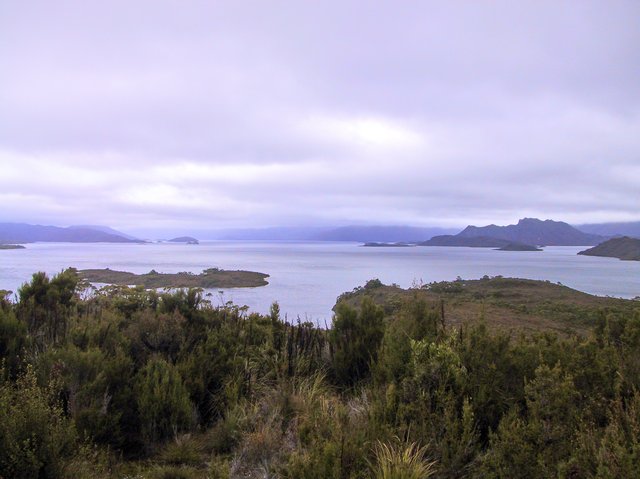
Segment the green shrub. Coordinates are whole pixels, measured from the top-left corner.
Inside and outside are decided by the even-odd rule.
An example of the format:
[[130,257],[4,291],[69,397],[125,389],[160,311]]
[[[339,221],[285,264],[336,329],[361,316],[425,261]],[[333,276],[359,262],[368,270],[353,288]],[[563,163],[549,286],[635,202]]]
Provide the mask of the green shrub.
[[194,424],[194,410],[187,391],[177,370],[173,365],[160,358],[155,358],[150,360],[146,366],[139,373],[137,394],[139,411],[144,435],[147,440],[153,442],[164,440],[182,431],[189,431]]
[[19,479],[38,478],[56,478],[61,476],[65,460],[76,451],[76,432],[73,422],[64,416],[62,409],[56,400],[53,388],[43,388],[38,386],[35,373],[29,366],[25,373],[14,383],[4,382],[0,383],[0,477]]

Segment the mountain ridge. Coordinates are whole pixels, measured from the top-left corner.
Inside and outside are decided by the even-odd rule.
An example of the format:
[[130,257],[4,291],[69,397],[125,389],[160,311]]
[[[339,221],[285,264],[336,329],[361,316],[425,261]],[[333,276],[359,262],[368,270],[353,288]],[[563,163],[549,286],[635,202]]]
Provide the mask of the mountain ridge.
[[460,238],[493,238],[493,239],[538,246],[585,246],[595,245],[605,240],[603,236],[585,233],[564,222],[551,220],[542,220],[535,218],[522,218],[514,225],[500,226],[493,224],[481,227],[470,225],[454,236],[456,240],[450,242],[461,241]]

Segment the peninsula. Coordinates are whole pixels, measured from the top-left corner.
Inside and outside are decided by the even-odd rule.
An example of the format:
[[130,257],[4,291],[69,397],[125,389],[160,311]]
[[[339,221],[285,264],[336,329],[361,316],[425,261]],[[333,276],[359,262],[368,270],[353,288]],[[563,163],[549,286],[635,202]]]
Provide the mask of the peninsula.
[[625,260],[640,261],[640,239],[625,236],[623,237],[613,238],[598,245],[578,253],[580,255],[593,256],[610,257],[617,258],[621,260]]

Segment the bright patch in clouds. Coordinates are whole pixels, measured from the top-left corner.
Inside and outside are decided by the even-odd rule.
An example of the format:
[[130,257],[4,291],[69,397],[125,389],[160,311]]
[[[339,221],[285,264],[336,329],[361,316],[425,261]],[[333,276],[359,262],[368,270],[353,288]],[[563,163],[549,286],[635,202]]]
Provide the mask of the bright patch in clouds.
[[400,122],[378,117],[356,117],[352,118],[334,117],[313,117],[305,125],[306,131],[329,143],[337,142],[358,149],[387,151],[392,150],[417,150],[422,146],[424,138],[419,132]]

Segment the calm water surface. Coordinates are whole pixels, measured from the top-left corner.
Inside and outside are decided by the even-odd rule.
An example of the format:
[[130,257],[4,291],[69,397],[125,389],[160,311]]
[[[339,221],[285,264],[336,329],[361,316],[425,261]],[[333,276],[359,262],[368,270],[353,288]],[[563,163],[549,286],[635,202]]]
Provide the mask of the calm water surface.
[[272,301],[279,301],[282,310],[290,319],[298,317],[322,323],[331,319],[331,310],[338,295],[363,284],[369,279],[378,278],[385,283],[396,283],[404,287],[433,281],[452,280],[459,276],[466,279],[475,279],[487,275],[551,280],[593,294],[632,298],[640,295],[640,262],[620,261],[616,259],[580,256],[576,255],[583,247],[548,247],[542,252],[507,252],[481,248],[429,247],[395,248],[367,248],[354,243],[300,242],[230,242],[212,241],[194,245],[158,243],[150,244],[90,244],[44,243],[29,244],[25,250],[0,250],[0,289],[15,290],[37,270],[54,274],[69,266],[79,268],[107,268],[142,273],[155,269],[159,272],[199,271],[211,267],[252,270],[270,274],[269,285],[264,287],[227,289],[223,293],[213,290],[211,299],[215,304],[231,300],[260,312],[267,312]]

